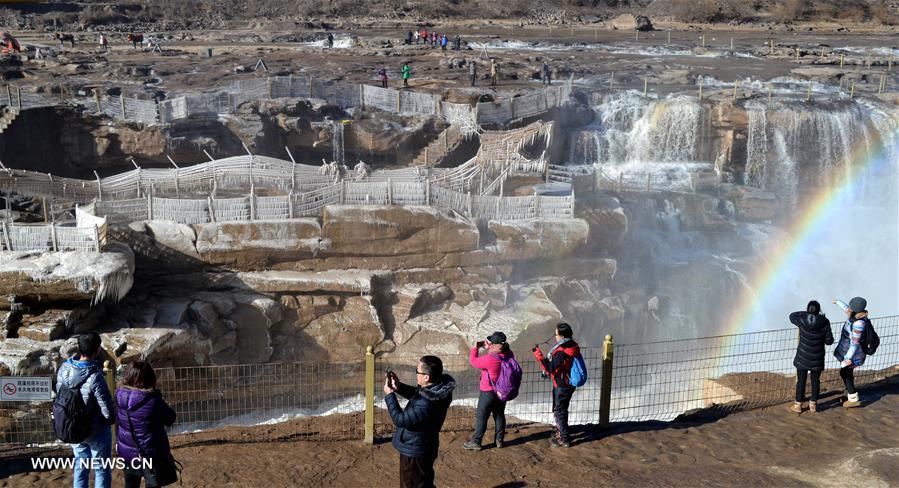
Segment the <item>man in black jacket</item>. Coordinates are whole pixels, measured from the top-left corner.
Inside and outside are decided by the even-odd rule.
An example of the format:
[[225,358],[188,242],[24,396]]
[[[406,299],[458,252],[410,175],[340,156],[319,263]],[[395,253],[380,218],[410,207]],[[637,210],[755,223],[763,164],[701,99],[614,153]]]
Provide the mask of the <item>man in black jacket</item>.
[[[394,372],[388,372],[384,387],[385,401],[392,420],[396,428],[393,438],[393,445],[400,455],[400,485],[404,488],[430,488],[434,486],[434,463],[438,455],[439,443],[439,435],[452,399],[452,392],[455,387],[454,378],[443,373],[442,361],[437,356],[423,356],[420,360],[416,371],[418,388],[400,382]],[[409,400],[404,410],[399,405],[397,393]]]

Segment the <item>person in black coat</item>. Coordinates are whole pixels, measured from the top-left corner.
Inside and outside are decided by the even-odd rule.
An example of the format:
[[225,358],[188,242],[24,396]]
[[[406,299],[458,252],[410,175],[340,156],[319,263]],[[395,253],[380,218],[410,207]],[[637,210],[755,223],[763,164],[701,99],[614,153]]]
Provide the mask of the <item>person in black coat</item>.
[[[417,367],[417,388],[400,382],[394,372],[388,372],[384,387],[385,400],[389,414],[396,428],[393,438],[393,445],[400,455],[400,487],[430,488],[434,486],[434,465],[439,451],[439,435],[452,399],[455,382],[452,377],[443,373],[442,361],[437,356],[422,356]],[[400,407],[396,394],[401,395],[409,400],[404,409]]]
[[799,341],[793,364],[797,369],[797,379],[795,403],[789,408],[795,413],[801,413],[804,399],[806,380],[810,372],[811,384],[811,395],[808,409],[813,413],[817,413],[817,402],[820,390],[820,376],[824,368],[825,346],[833,344],[834,340],[829,321],[824,314],[820,313],[820,304],[816,301],[809,301],[806,311],[792,312],[789,317],[790,321],[799,328]]

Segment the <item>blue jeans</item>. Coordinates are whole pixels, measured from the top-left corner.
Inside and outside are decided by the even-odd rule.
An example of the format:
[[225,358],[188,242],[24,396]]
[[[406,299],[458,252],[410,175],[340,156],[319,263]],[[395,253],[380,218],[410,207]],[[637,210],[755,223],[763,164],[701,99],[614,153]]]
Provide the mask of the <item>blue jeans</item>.
[[102,466],[101,462],[111,463],[111,427],[104,425],[95,435],[80,444],[72,444],[75,460],[74,479],[74,488],[89,488],[90,461],[83,461],[84,467],[79,459],[97,459],[94,463],[94,467],[100,467],[100,469],[95,469],[94,488],[111,488],[111,465]]

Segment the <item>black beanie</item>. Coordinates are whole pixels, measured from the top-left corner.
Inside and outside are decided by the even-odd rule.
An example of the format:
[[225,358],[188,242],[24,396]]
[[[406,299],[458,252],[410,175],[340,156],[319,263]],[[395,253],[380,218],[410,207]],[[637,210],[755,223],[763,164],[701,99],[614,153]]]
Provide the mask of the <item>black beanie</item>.
[[860,312],[866,310],[867,302],[864,298],[860,297],[855,297],[850,300],[849,304],[849,308],[854,312]]

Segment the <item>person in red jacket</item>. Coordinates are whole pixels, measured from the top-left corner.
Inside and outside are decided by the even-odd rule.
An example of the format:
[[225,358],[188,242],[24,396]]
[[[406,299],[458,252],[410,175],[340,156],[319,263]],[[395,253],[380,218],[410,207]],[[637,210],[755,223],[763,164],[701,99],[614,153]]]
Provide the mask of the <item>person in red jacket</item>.
[[580,352],[579,345],[572,339],[573,331],[568,323],[560,323],[556,326],[555,335],[557,342],[548,354],[548,358],[544,356],[538,345],[534,345],[533,352],[545,373],[551,377],[553,384],[553,412],[556,424],[556,429],[550,440],[551,447],[570,447],[568,424],[568,410],[571,399],[576,388],[570,385],[569,378],[573,360]]
[[[514,356],[508,345],[506,335],[501,332],[495,332],[483,341],[478,341],[470,351],[470,363],[472,367],[481,370],[479,389],[480,390],[476,413],[475,430],[470,441],[464,443],[463,448],[471,450],[482,450],[481,442],[486,431],[488,419],[492,414],[495,424],[495,444],[497,448],[503,448],[506,421],[504,413],[507,401],[500,400],[493,386],[501,375],[501,361]],[[486,348],[487,354],[479,357],[479,348]]]

